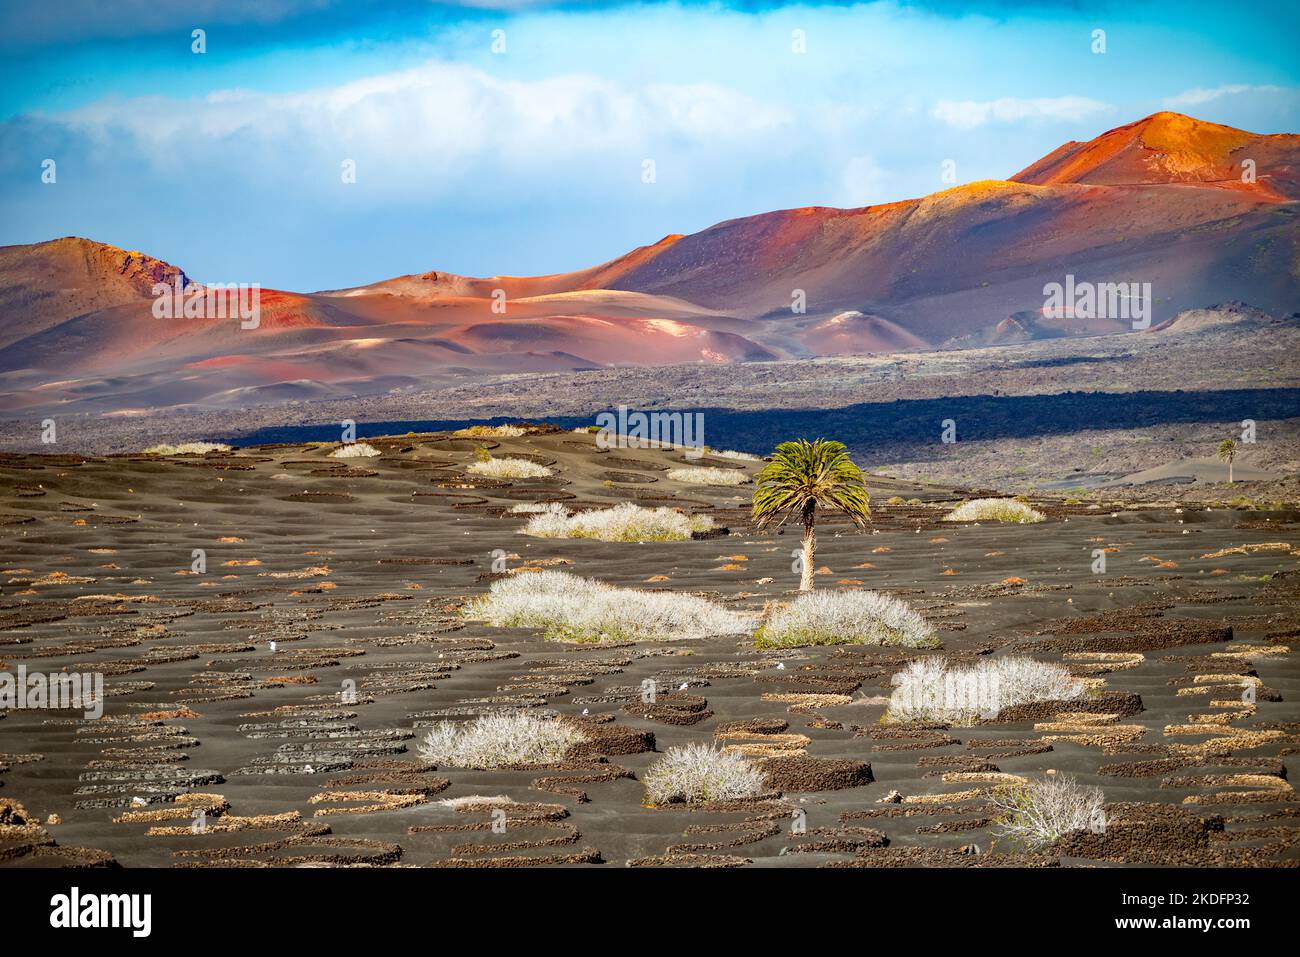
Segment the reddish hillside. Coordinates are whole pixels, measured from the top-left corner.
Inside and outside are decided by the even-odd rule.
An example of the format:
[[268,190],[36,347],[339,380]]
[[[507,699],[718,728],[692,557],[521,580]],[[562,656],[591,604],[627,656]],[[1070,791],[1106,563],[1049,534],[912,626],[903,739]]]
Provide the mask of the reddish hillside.
[[876,353],[888,353],[925,348],[928,343],[895,324],[875,316],[868,316],[856,311],[848,311],[813,324],[801,334],[800,341],[815,355],[856,355]]
[[1042,287],[1072,271],[1082,279],[1152,281],[1166,314],[1226,297],[1254,301],[1271,310],[1295,302],[1293,206],[1245,191],[1163,184],[1122,188],[1073,184],[1042,186],[1009,182],[986,182],[966,185],[918,200],[859,210],[796,210],[730,221],[688,237],[618,281],[618,287],[669,296],[747,316],[789,317],[794,290],[804,290],[809,314],[828,315],[851,309],[887,318],[933,344],[971,333],[1042,303]]
[[67,237],[36,245],[4,247],[0,255],[0,349],[75,316],[150,297],[154,283],[173,283],[179,278],[183,285],[188,281],[180,269],[150,256],[77,237]]

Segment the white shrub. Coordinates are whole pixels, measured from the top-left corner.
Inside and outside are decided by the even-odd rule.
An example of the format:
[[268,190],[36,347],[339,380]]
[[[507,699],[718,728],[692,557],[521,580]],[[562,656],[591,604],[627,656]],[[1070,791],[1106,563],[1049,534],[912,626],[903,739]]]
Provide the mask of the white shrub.
[[512,506],[508,511],[513,514],[546,514],[569,515],[568,509],[560,503],[551,502],[549,503],[518,503]]
[[484,461],[477,461],[469,465],[467,469],[470,473],[498,478],[539,478],[554,475],[551,469],[528,460],[527,459],[508,458],[490,458]]
[[950,668],[946,657],[931,656],[914,661],[892,679],[894,686],[886,718],[890,721],[938,721],[968,726],[983,718],[993,718],[1005,708],[1038,701],[1073,700],[1085,695],[1085,685],[1070,674],[1066,667],[1021,656],[982,659],[974,666]]
[[382,452],[365,442],[344,444],[330,454],[331,457],[340,458],[364,458],[381,456]]
[[787,606],[776,610],[755,635],[756,647],[767,648],[844,644],[893,645],[909,647],[929,647],[938,644],[934,628],[904,602],[875,591],[815,591],[802,594]]
[[990,521],[1024,524],[1045,522],[1045,515],[1014,499],[975,499],[962,504],[943,517],[942,521],[959,522]]
[[554,763],[562,760],[570,748],[589,739],[575,727],[559,720],[545,719],[526,713],[484,715],[471,722],[442,721],[429,731],[418,751],[425,761],[443,766],[469,768],[492,768],[513,764],[537,764]]
[[1086,684],[1073,676],[1065,665],[1039,661],[1025,656],[1009,656],[980,663],[997,671],[1002,699],[1001,708],[1038,701],[1063,700],[1073,700],[1086,696]]
[[1101,829],[1105,827],[1104,793],[1099,787],[1082,785],[1070,775],[1053,775],[1034,782],[996,789],[989,800],[1002,814],[995,827],[995,834],[1005,836],[1034,848],[1050,845],[1066,833],[1084,829]]
[[467,795],[459,797],[443,799],[431,802],[439,806],[458,810],[463,807],[490,806],[509,806],[517,803],[514,799],[506,795]]
[[669,469],[666,474],[670,480],[693,484],[716,486],[735,486],[747,483],[750,479],[746,473],[739,469],[733,469],[710,467],[691,467]]
[[618,587],[563,572],[545,571],[519,574],[493,583],[488,593],[470,602],[461,613],[466,617],[500,627],[543,628],[546,639],[590,642],[697,638],[745,633],[749,628],[749,619],[696,596],[670,592],[651,592]]
[[684,746],[671,748],[643,774],[643,780],[646,790],[646,803],[654,805],[676,802],[694,803],[731,800],[756,796],[766,790],[763,772],[747,759],[735,753],[725,753],[707,745],[692,743]]
[[174,445],[160,444],[143,450],[144,454],[170,455],[191,454],[204,454],[215,451],[225,452],[230,451],[232,447],[226,444],[209,442],[185,442]]
[[533,537],[595,539],[603,541],[679,541],[691,539],[693,533],[707,531],[713,527],[713,520],[707,516],[689,516],[668,507],[648,509],[629,502],[614,507],[571,515],[555,512],[538,514],[525,525],[522,532]]
[[763,461],[762,457],[755,455],[738,451],[726,450],[718,450],[710,448],[706,448],[706,453],[711,456],[716,457],[757,462]]

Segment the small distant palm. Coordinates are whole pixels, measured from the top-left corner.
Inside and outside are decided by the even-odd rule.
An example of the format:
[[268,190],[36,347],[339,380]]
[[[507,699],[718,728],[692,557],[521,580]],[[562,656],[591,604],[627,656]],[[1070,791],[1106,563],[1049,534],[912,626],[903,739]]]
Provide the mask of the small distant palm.
[[1233,463],[1238,453],[1238,444],[1232,439],[1225,439],[1220,444],[1218,448],[1217,457],[1228,465],[1228,480],[1229,484],[1233,484]]
[[793,514],[798,514],[804,526],[800,591],[810,591],[813,587],[816,511],[819,506],[844,513],[858,526],[864,526],[870,517],[869,498],[862,471],[851,461],[844,443],[819,439],[815,441],[800,440],[779,444],[770,462],[757,475],[758,486],[753,496],[753,517],[759,530],[782,525]]

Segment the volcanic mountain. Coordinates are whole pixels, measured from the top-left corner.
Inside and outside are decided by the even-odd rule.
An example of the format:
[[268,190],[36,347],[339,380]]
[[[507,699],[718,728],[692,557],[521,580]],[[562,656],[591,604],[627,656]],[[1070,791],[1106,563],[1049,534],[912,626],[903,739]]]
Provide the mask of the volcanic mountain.
[[1044,316],[1044,284],[1062,281],[1151,283],[1154,326],[1185,310],[1237,299],[1272,313],[1292,312],[1300,301],[1296,216],[1300,197],[1300,135],[1259,135],[1170,113],[1159,113],[1082,143],[1068,142],[1008,180],[970,183],[917,199],[857,209],[800,208],[726,221],[692,235],[673,235],[590,269],[552,276],[472,278],[437,272],[403,276],[360,287],[305,294],[263,289],[257,328],[242,329],[237,319],[156,318],[152,309],[154,284],[191,286],[181,269],[151,257],[78,238],[0,248],[0,410],[26,414],[58,410],[121,412],[177,406],[225,407],[426,387],[503,374],[631,365],[734,362],[981,345],[1036,338],[1130,332],[1129,319]]

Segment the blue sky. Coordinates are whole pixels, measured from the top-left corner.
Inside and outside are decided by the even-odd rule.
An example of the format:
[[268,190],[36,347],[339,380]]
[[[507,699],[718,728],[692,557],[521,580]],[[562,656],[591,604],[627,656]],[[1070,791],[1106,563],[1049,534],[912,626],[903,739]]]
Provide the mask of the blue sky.
[[[804,205],[856,206],[907,198],[944,188],[943,163],[952,160],[958,182],[1007,177],[1069,139],[1083,139],[1165,108],[1259,132],[1300,131],[1297,4],[1101,3],[626,3],[495,0],[455,3],[306,0],[63,0],[57,18],[8,1],[0,4],[0,244],[25,243],[74,234],[145,251],[180,265],[195,278],[303,290],[337,288],[430,269],[474,275],[547,273],[589,266],[673,232],[691,232],[734,216]],[[205,29],[207,53],[192,53],[191,30]],[[57,182],[40,181],[45,159],[56,160]],[[1105,53],[1093,53],[1093,31],[1105,30]],[[356,182],[343,183],[343,163],[355,162]],[[504,31],[504,51],[493,51],[494,31]]]

